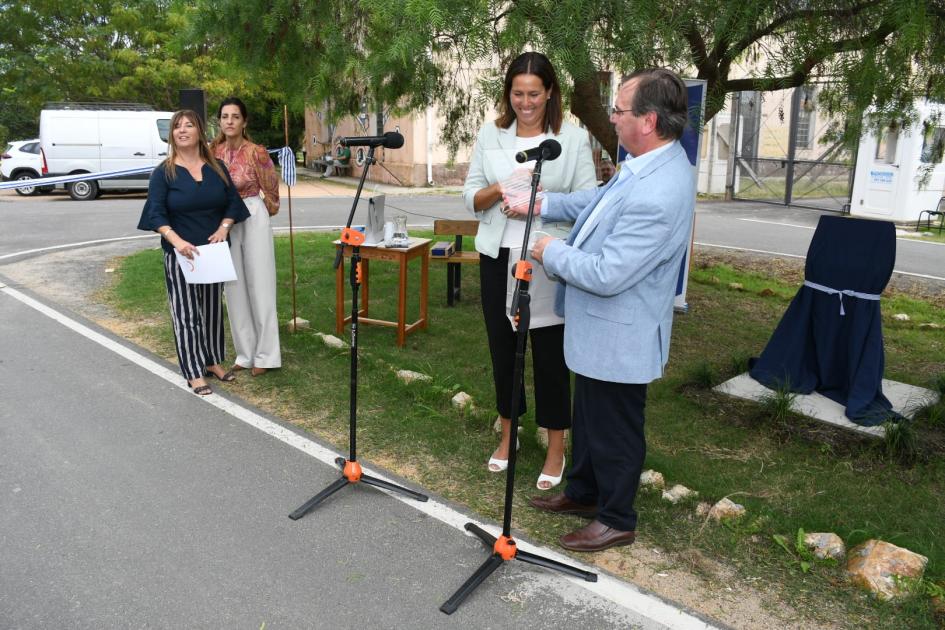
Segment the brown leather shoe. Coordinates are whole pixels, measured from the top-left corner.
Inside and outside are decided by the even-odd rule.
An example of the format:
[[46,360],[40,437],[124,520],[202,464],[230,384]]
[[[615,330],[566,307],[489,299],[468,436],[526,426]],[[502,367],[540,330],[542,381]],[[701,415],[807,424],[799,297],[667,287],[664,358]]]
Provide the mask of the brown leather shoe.
[[599,551],[613,547],[632,544],[635,539],[635,532],[616,530],[605,525],[598,520],[594,520],[586,526],[559,538],[559,544],[566,549],[574,551],[586,552]]
[[549,497],[537,496],[529,499],[529,504],[537,509],[558,514],[568,514],[575,515],[587,518],[594,518],[597,513],[597,509],[595,505],[588,505],[575,502],[562,492]]

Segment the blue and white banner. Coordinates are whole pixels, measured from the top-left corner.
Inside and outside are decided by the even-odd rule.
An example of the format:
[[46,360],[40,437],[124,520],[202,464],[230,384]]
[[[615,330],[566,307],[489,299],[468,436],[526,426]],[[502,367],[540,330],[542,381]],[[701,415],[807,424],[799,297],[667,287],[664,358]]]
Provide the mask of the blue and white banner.
[[0,183],[0,190],[15,189],[24,187],[58,185],[81,181],[115,178],[141,174],[149,174],[154,168],[154,166],[148,166],[131,169],[116,171],[92,173],[82,173],[71,175],[39,178],[27,180],[14,180]]
[[293,150],[288,146],[284,146],[279,151],[279,157],[281,168],[282,177],[287,186],[293,187],[296,183],[296,173],[295,156]]

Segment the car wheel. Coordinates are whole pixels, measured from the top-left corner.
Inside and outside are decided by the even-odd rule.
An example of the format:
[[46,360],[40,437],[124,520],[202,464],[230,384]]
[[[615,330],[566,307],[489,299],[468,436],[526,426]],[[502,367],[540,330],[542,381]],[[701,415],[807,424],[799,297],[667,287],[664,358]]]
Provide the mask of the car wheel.
[[[31,196],[37,193],[37,186],[29,186],[26,187],[15,188],[17,194],[24,196]],[[36,179],[37,175],[31,172],[20,172],[13,178],[17,181],[24,181]]]
[[70,196],[73,200],[81,201],[94,200],[98,193],[98,184],[93,180],[87,180],[85,181],[81,181],[73,182],[68,185],[68,189]]

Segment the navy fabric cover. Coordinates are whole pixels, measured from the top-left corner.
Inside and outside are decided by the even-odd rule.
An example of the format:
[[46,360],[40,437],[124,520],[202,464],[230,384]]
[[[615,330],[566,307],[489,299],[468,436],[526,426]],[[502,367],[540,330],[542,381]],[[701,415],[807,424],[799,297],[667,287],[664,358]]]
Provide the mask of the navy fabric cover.
[[[842,296],[843,316],[840,297],[803,285],[792,301],[760,357],[753,362],[749,373],[755,380],[772,389],[786,386],[792,392],[806,394],[816,391],[845,406],[846,417],[862,426],[874,426],[886,420],[899,418],[891,409],[891,404],[880,389],[884,370],[884,354],[880,302],[846,295]],[[870,294],[881,294],[890,279],[895,260],[895,226],[890,222],[822,215],[809,247],[805,269],[805,280],[834,289],[849,290]]]

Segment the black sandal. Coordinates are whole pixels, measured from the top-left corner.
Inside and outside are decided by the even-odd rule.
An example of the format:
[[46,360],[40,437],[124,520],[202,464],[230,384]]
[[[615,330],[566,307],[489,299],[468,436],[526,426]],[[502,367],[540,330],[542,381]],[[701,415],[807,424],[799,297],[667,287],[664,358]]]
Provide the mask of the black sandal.
[[197,386],[197,387],[193,388],[193,392],[197,395],[202,396],[207,396],[213,394],[212,388],[208,385]]
[[236,375],[232,369],[225,372],[222,376],[218,376],[211,371],[207,371],[206,375],[215,378],[223,382],[232,382],[236,380]]

